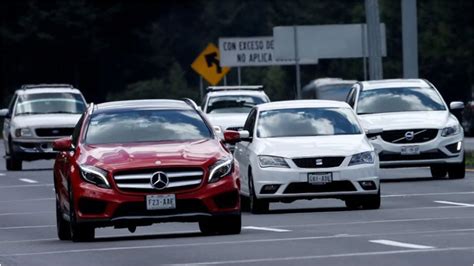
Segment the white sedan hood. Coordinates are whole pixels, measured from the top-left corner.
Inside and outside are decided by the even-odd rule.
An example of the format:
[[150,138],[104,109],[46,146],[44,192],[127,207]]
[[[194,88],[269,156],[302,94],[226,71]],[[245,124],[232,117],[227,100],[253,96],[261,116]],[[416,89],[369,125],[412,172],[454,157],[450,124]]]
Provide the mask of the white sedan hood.
[[406,112],[384,113],[373,114],[357,115],[364,129],[369,129],[380,128],[384,130],[409,129],[426,128],[443,128],[447,123],[450,115],[448,111],[419,111],[415,112]]
[[81,114],[39,114],[37,115],[31,115],[17,116],[13,119],[14,123],[13,127],[18,128],[26,128],[24,127],[33,128],[44,128],[67,127],[74,127],[80,118]]
[[243,127],[247,118],[248,114],[246,113],[222,113],[217,114],[207,114],[207,116],[212,125],[221,127],[222,130],[226,130],[229,127]]
[[366,151],[372,151],[373,147],[369,144],[365,134],[359,134],[357,135],[318,136],[304,137],[292,137],[266,138],[256,139],[258,142],[256,153],[262,155],[270,155],[290,158],[328,156],[347,156]]

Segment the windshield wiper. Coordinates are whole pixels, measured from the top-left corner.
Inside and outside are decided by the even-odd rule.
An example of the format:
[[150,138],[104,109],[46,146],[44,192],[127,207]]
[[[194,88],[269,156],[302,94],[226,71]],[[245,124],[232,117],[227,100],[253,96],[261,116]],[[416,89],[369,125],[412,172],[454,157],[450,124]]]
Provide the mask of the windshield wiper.
[[18,113],[16,114],[17,116],[24,115],[39,114],[43,114],[45,113],[35,112],[21,112],[23,113]]
[[55,113],[59,114],[61,113],[74,114],[80,114],[76,112],[64,111],[54,111],[52,112],[47,112],[44,114],[57,114]]

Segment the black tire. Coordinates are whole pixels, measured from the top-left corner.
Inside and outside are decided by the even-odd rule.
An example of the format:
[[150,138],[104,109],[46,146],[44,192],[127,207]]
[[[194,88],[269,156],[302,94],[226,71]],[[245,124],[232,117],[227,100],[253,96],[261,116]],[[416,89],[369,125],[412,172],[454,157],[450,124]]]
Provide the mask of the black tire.
[[452,179],[461,179],[465,178],[465,154],[461,163],[455,164],[448,164],[447,170],[449,178]]
[[14,158],[12,157],[6,159],[6,169],[10,171],[21,171],[22,169],[22,161]]
[[63,216],[63,212],[57,199],[56,202],[56,220],[57,234],[59,239],[62,240],[71,240],[71,234],[69,222],[66,221]]
[[264,200],[258,199],[256,196],[253,180],[253,177],[250,170],[249,173],[249,208],[251,213],[256,214],[260,214],[267,213],[269,210],[269,202]]
[[10,171],[21,171],[22,169],[22,161],[16,158],[14,155],[12,148],[11,140],[8,141],[8,142],[10,154],[6,154],[7,158],[5,159],[6,165],[6,169]]
[[72,192],[72,190],[70,190],[70,220],[69,224],[70,228],[70,232],[71,238],[73,242],[83,242],[92,241],[95,237],[95,230],[94,226],[77,223],[74,206]]
[[375,195],[371,195],[355,197],[345,199],[345,203],[346,207],[352,210],[361,209],[379,209],[381,205],[381,198],[380,189],[379,189],[377,194]]
[[229,215],[217,217],[211,217],[203,219],[199,221],[199,227],[201,232],[206,235],[225,234],[239,234],[241,231],[241,213],[234,215]]
[[365,196],[362,203],[362,208],[365,209],[379,209],[381,205],[381,198],[380,189],[379,189],[377,194],[375,195],[373,195]]
[[446,177],[447,172],[447,168],[446,165],[431,165],[430,168],[431,174],[433,178],[442,178]]

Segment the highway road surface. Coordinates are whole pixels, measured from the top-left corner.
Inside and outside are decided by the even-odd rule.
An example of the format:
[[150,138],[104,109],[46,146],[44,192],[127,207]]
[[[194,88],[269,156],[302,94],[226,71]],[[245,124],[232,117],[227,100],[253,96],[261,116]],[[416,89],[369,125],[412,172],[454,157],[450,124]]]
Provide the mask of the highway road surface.
[[[342,201],[329,200],[298,201],[291,204],[272,204],[270,213],[259,215],[243,214],[243,229],[241,235],[213,236],[200,235],[197,224],[168,223],[139,228],[133,234],[121,229],[97,229],[97,240],[87,243],[76,243],[58,240],[56,236],[52,171],[53,161],[39,161],[24,164],[25,171],[15,172],[5,171],[3,159],[0,163],[0,265],[69,265],[201,265],[362,265],[459,265],[470,266],[474,264],[474,172],[468,170],[466,178],[459,180],[434,180],[430,178],[428,168],[382,170],[382,207],[378,210],[347,210]],[[1,145],[0,154],[5,154]]]

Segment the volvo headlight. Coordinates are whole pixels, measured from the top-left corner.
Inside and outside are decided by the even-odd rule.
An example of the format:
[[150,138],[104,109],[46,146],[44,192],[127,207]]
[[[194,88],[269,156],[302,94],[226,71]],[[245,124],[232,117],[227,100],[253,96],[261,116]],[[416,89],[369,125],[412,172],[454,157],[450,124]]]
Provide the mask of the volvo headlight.
[[461,132],[461,128],[458,122],[457,124],[456,124],[449,126],[446,127],[442,129],[441,136],[445,137],[455,135],[460,133]]
[[271,167],[288,168],[289,168],[289,166],[283,157],[271,156],[264,155],[260,155],[259,157],[258,155],[258,161],[261,168]]
[[233,168],[234,160],[232,157],[226,157],[226,158],[219,160],[210,167],[210,173],[208,183],[213,183],[218,181],[224,177],[230,174]]
[[374,162],[374,156],[375,158],[374,152],[370,151],[366,152],[364,152],[352,155],[350,162],[349,161],[349,166],[353,165],[364,164],[373,164]]
[[104,170],[97,167],[86,165],[82,165],[78,166],[80,167],[81,176],[85,181],[93,184],[99,187],[104,188],[110,188],[110,185],[107,179],[107,172]]
[[32,137],[32,131],[28,128],[19,128],[15,130],[15,136],[18,137]]

